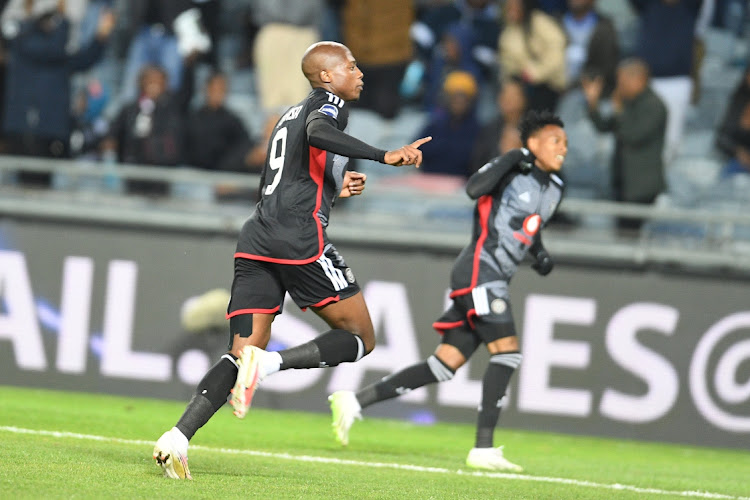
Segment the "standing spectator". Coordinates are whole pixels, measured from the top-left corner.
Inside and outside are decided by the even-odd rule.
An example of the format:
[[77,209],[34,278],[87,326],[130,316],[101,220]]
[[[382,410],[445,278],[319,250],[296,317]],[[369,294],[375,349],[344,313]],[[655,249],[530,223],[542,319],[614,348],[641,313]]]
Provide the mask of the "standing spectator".
[[701,0],[629,0],[638,15],[640,30],[636,48],[636,56],[644,60],[650,69],[651,77],[651,87],[661,98],[668,110],[668,118],[664,152],[665,163],[669,164],[677,153],[683,134],[692,92],[692,82],[691,75],[693,68],[696,21],[699,15]]
[[[743,73],[742,77],[733,90],[727,103],[724,114],[718,128],[715,143],[717,150],[726,158],[731,157],[734,153],[734,133],[736,129],[741,128],[750,129],[750,114],[745,118],[748,103],[750,103],[750,66],[748,66]],[[749,124],[743,127],[743,122]]]
[[210,40],[200,27],[200,11],[193,7],[191,0],[129,0],[126,5],[128,39],[130,39],[124,70],[123,81],[120,98],[122,102],[127,102],[137,97],[139,76],[143,67],[149,64],[163,68],[167,76],[168,87],[172,92],[181,90],[186,75],[193,75],[184,69],[187,57],[194,58],[195,54],[207,52],[210,48]]
[[319,29],[323,7],[323,0],[306,0],[302,2],[298,0],[252,0],[251,4],[253,20],[259,28],[254,40],[253,56],[258,94],[263,112],[269,112],[288,107],[302,100],[310,91],[309,84],[299,72],[299,61],[308,46],[320,39]]
[[[56,4],[51,4],[51,10],[31,7],[29,19],[19,22],[17,34],[9,43],[7,78],[4,100],[5,112],[3,123],[10,154],[63,158],[70,156],[69,142],[72,130],[71,109],[71,77],[76,72],[85,70],[94,65],[103,55],[106,42],[115,25],[115,15],[108,10],[100,17],[96,36],[88,44],[72,54],[66,51],[70,24]],[[47,174],[21,173],[20,181],[49,186],[51,176]]]
[[239,117],[225,106],[228,84],[226,76],[220,73],[215,73],[208,77],[205,86],[205,103],[198,109],[190,113],[187,120],[186,153],[185,162],[189,165],[211,170],[243,172],[248,170],[245,161],[251,147],[251,142],[249,134]]
[[424,361],[408,367],[358,391],[337,391],[329,397],[336,440],[343,445],[348,445],[350,429],[356,418],[361,418],[361,410],[375,403],[397,397],[419,387],[450,380],[483,343],[490,355],[482,382],[482,394],[478,409],[475,442],[466,459],[466,466],[479,469],[521,472],[523,468],[505,459],[502,447],[494,448],[494,431],[500,416],[510,379],[522,360],[509,294],[509,283],[527,254],[534,259],[533,267],[542,277],[553,270],[553,262],[542,243],[542,229],[554,214],[563,196],[563,182],[557,175],[567,155],[567,140],[562,121],[548,112],[528,114],[521,124],[524,150],[516,149],[493,160],[470,178],[465,191],[476,201],[471,241],[459,254],[452,269],[450,283],[452,304],[432,326],[443,336],[433,355]]
[[[622,61],[618,67],[616,87],[612,95],[613,115],[605,117],[600,111],[599,103],[603,90],[604,82],[602,77],[582,80],[583,89],[588,105],[589,115],[595,127],[601,132],[613,132],[615,139],[615,148],[612,160],[612,187],[615,200],[625,202],[649,204],[665,189],[663,154],[667,117],[667,110],[660,98],[649,86],[649,70],[645,62],[639,59],[632,58]],[[640,220],[621,219],[618,226],[625,230],[640,228]]]
[[73,130],[71,134],[70,143],[71,157],[76,158],[83,158],[95,161],[99,159],[100,142],[107,136],[109,125],[104,115],[110,96],[108,89],[97,78],[91,78],[85,86],[76,92],[73,99],[72,114]]
[[356,54],[359,67],[368,77],[367,82],[368,90],[357,103],[358,106],[375,111],[386,119],[394,118],[400,109],[399,87],[406,67],[413,55],[412,44],[410,40],[409,29],[414,19],[414,7],[412,3],[399,0],[346,0],[341,10],[343,42]]
[[420,137],[432,136],[434,140],[423,145],[423,164],[421,171],[425,173],[456,175],[466,177],[470,175],[472,149],[479,131],[479,124],[476,115],[476,98],[478,90],[476,79],[469,72],[455,71],[447,75],[443,88],[443,96],[444,104],[430,114],[430,119],[420,132]]
[[526,110],[526,98],[522,83],[512,78],[503,83],[497,95],[497,109],[496,116],[488,123],[481,128],[472,150],[471,165],[471,173],[475,172],[490,159],[505,153],[511,149],[522,147],[518,126]]
[[[185,97],[190,92],[175,93],[168,90],[168,76],[165,70],[157,66],[148,65],[141,70],[139,81],[139,98],[123,106],[112,123],[108,138],[103,141],[103,150],[108,151],[115,151],[119,162],[132,164],[166,166],[177,166],[183,161],[184,145],[184,125],[187,108],[187,101]],[[126,182],[127,192],[134,193],[156,195],[166,194],[168,190],[168,183],[160,181],[130,180]]]
[[561,93],[566,87],[565,53],[566,39],[564,32],[556,20],[536,7],[536,0],[507,0],[505,4],[504,17],[506,24],[499,37],[499,59],[501,79],[518,78],[525,83],[529,110],[555,110]]
[[614,24],[611,19],[596,10],[596,0],[567,0],[568,11],[562,16],[562,24],[568,39],[568,44],[566,48],[566,61],[567,81],[569,87],[578,87],[580,83],[580,78],[582,74],[590,76],[601,75],[604,79],[604,85],[603,96],[609,96],[615,85],[616,71],[620,53],[618,37]]

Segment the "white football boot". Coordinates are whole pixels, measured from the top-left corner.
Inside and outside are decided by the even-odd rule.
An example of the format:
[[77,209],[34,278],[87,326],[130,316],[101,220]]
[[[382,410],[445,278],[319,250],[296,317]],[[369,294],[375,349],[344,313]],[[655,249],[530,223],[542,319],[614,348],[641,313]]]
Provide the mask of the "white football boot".
[[153,452],[153,457],[157,465],[163,469],[164,476],[173,479],[192,479],[188,466],[188,458],[187,454],[188,442],[184,435],[176,428],[172,428],[161,436],[156,443]]
[[336,440],[343,446],[347,446],[349,442],[349,431],[355,420],[356,419],[362,420],[361,411],[361,407],[353,391],[346,391],[344,390],[335,392],[328,397],[332,414],[332,425]]
[[262,380],[263,376],[261,368],[261,360],[266,351],[255,346],[249,345],[243,349],[241,354],[237,361],[238,367],[238,371],[236,383],[231,391],[230,403],[234,409],[234,415],[241,419],[244,418],[252,402],[252,399],[258,384]]
[[507,460],[503,454],[503,446],[496,448],[473,448],[469,453],[466,460],[466,465],[473,468],[495,471],[523,472],[523,468]]

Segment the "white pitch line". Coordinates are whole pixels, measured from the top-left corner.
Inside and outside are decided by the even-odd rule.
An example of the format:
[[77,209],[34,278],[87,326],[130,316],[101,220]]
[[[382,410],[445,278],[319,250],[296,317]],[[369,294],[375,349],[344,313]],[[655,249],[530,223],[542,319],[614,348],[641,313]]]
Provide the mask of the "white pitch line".
[[[443,468],[394,463],[372,462],[304,455],[238,449],[218,448],[199,445],[191,445],[190,449],[216,453],[244,455],[302,462],[313,462],[327,464],[361,466],[373,468],[384,468],[419,472],[467,476],[497,478],[512,480],[562,484],[608,490],[627,491],[642,494],[667,495],[697,498],[728,500],[750,500],[750,497],[741,497],[704,491],[677,491],[640,487],[615,483],[611,484],[564,478],[527,475],[521,474],[468,471]],[[60,431],[37,430],[8,426],[0,426],[0,431],[15,433],[106,442],[134,445],[152,446],[155,441],[118,438]]]

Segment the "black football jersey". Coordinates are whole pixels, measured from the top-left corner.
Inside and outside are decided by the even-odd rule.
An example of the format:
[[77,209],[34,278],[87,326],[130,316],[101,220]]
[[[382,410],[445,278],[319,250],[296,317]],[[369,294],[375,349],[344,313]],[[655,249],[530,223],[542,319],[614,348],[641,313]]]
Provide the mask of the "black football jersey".
[[308,141],[306,127],[312,120],[327,120],[342,132],[348,124],[348,110],[343,99],[323,89],[315,88],[302,102],[286,111],[274,127],[269,143],[267,158],[261,178],[260,199],[253,214],[245,223],[240,234],[235,257],[253,259],[285,264],[304,264],[315,261],[323,252],[327,239],[325,229],[328,223],[331,206],[341,189],[349,158],[311,146]]

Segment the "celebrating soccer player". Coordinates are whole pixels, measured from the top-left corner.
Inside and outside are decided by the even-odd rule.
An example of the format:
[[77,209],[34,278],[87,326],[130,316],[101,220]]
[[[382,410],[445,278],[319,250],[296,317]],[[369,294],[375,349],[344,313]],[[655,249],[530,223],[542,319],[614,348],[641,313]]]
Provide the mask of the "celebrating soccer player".
[[[304,100],[284,113],[272,132],[265,166],[261,178],[261,198],[254,212],[242,228],[234,257],[234,276],[227,316],[230,322],[229,350],[204,376],[176,426],[163,434],[156,443],[153,456],[168,478],[191,478],[187,463],[188,442],[225,402],[232,391],[231,402],[238,417],[244,417],[258,382],[266,376],[284,369],[330,367],[359,360],[375,347],[375,334],[367,307],[353,273],[326,235],[331,206],[336,198],[361,194],[366,180],[365,174],[347,171],[347,158],[369,159],[394,166],[422,164],[422,154],[418,147],[431,139],[425,137],[391,152],[375,148],[344,133],[349,113],[346,103],[358,99],[364,87],[363,76],[349,48],[338,43],[320,42],[308,48],[301,61],[302,70],[313,89]],[[309,342],[280,352],[263,351],[270,339],[272,321],[282,310],[284,295],[288,292],[299,307],[311,309],[332,328]]]
[[468,454],[466,464],[473,468],[521,472],[522,468],[506,459],[501,448],[493,448],[494,433],[510,378],[522,360],[509,300],[508,286],[520,263],[528,253],[534,258],[533,268],[542,276],[552,271],[553,263],[542,243],[540,230],[556,211],[563,195],[562,180],[557,176],[567,153],[567,137],[560,118],[548,112],[529,112],[519,126],[524,149],[515,149],[490,161],[469,179],[466,190],[470,197],[476,200],[471,241],[458,256],[451,273],[452,304],[432,326],[442,334],[442,340],[433,355],[423,362],[404,369],[358,391],[339,391],[329,396],[336,438],[343,445],[348,444],[350,429],[356,418],[361,419],[361,409],[380,401],[396,397],[424,385],[450,380],[481,344],[485,344],[490,354],[490,361],[485,372],[477,422],[475,447]]

